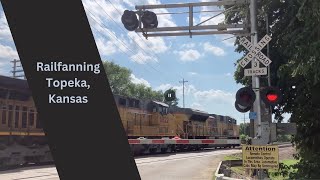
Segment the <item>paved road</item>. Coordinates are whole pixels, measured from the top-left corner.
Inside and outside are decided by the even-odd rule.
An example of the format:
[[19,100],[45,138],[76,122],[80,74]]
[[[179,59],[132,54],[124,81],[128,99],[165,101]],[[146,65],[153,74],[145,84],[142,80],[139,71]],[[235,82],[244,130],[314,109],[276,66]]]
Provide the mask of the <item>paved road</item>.
[[136,158],[136,163],[138,167],[142,180],[211,180],[214,173],[220,161],[223,159],[224,155],[242,152],[240,150],[230,149],[224,150],[217,150],[205,151],[186,153],[182,153],[165,155],[161,155],[149,157]]
[[[186,180],[191,180],[195,179],[200,180],[211,180],[214,172],[217,166],[225,154],[229,154],[238,153],[241,151],[236,149],[231,149],[221,150],[211,150],[195,152],[181,153],[174,153],[158,155],[136,157],[136,161],[142,180],[177,180],[181,179]],[[55,167],[51,166],[45,166],[41,167],[31,167],[12,170],[0,172],[0,180],[59,180]]]

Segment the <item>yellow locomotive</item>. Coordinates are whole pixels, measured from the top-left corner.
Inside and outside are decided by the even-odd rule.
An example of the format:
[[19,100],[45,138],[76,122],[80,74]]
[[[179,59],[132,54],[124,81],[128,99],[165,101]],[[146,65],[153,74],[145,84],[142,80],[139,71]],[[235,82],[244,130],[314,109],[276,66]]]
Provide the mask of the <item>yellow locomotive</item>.
[[217,115],[198,110],[188,108],[170,107],[166,104],[161,102],[150,100],[144,100],[127,97],[116,95],[114,95],[115,100],[117,105],[124,128],[126,131],[129,139],[140,138],[138,137],[153,138],[153,139],[167,137],[171,138],[177,136],[186,139],[199,139],[220,138],[239,139],[239,127],[236,123],[236,120],[230,117]]
[[30,92],[28,88],[28,84],[25,80],[15,79],[3,76],[0,76],[0,168],[3,167],[13,166],[23,164],[27,162],[34,163],[49,162],[53,161],[51,155],[36,109]]

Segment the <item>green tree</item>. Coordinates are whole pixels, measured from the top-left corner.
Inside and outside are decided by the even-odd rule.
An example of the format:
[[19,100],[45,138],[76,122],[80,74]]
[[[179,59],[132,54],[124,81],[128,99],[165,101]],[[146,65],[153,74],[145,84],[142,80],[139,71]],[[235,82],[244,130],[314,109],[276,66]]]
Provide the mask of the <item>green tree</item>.
[[103,65],[107,74],[109,82],[111,89],[114,94],[126,96],[141,99],[150,99],[159,101],[163,102],[163,92],[161,91],[157,91],[151,89],[153,88],[147,86],[143,84],[136,84],[132,83],[131,78],[131,74],[132,74],[131,70],[128,69],[124,67],[122,67],[112,62],[104,61]]
[[119,66],[112,62],[104,61],[103,65],[107,75],[109,81],[110,87],[113,93],[115,94],[128,96],[129,94],[129,86],[132,86],[133,83],[131,82],[130,77],[131,73],[132,73],[129,69],[122,67]]
[[240,123],[239,132],[241,134],[243,134],[248,135],[249,131],[249,123],[245,123],[244,125],[244,123]]
[[[294,143],[298,151],[296,158],[301,159],[297,165],[298,171],[290,174],[291,178],[307,179],[320,177],[320,146],[318,145],[320,142],[320,105],[319,101],[320,83],[320,50],[320,1],[314,0],[262,0],[258,2],[258,30],[259,40],[266,32],[264,14],[267,11],[272,39],[270,43],[270,58],[273,62],[271,64],[271,84],[278,87],[282,90],[284,96],[281,104],[273,109],[276,118],[280,123],[283,119],[282,114],[287,112],[292,114],[290,121],[297,123],[297,134],[294,138]],[[231,23],[237,23],[245,18],[248,11],[248,6],[237,6],[238,12],[231,11],[226,14],[226,22]],[[243,76],[243,69],[239,65],[234,75],[236,82],[245,85],[251,85],[251,79]],[[248,52],[239,43],[239,37],[235,43],[237,46],[236,52]],[[266,87],[267,83],[266,79],[261,78],[261,85]]]

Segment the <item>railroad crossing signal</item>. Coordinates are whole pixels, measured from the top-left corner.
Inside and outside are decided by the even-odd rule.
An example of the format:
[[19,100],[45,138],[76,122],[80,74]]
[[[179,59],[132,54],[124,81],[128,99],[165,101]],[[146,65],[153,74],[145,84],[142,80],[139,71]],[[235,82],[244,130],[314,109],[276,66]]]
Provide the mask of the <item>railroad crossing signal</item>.
[[266,105],[273,106],[274,106],[281,102],[282,98],[282,94],[279,88],[273,87],[266,87],[261,90],[261,95],[262,99]]
[[137,27],[138,29],[139,23],[139,22],[135,12],[133,11],[125,10],[121,18],[121,20],[125,28],[129,31],[134,31]]
[[[126,10],[125,10],[121,18],[121,20],[125,28],[129,31],[135,31],[139,26],[139,21],[137,17],[137,13],[139,16],[139,13],[137,12]],[[140,12],[141,17],[141,21],[143,25],[143,28],[151,28],[149,29],[157,28],[158,24],[158,22],[157,17],[155,13],[150,11],[142,11],[144,12]]]
[[[253,45],[250,41],[245,38],[244,37],[239,40],[240,44],[244,46],[249,52],[242,60],[240,60],[239,64],[244,68],[248,63],[252,61],[254,57],[264,65],[267,67],[268,66],[269,66],[272,61],[261,52],[262,49],[271,41],[271,37],[267,35],[265,35],[259,42],[259,43],[254,46]],[[244,76],[262,75],[266,75],[267,73],[267,68],[259,68],[258,63],[259,62],[255,62],[253,67],[251,68],[253,69],[245,69],[244,74],[246,75]]]
[[239,89],[236,94],[236,98],[235,107],[239,112],[248,112],[251,108],[256,98],[255,92],[249,87],[242,87],[244,88]]

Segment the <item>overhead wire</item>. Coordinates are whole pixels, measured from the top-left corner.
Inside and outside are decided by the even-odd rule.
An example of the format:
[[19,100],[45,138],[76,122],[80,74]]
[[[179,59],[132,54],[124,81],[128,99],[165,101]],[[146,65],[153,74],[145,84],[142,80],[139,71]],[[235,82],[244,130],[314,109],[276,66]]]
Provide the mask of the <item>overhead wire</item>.
[[[134,54],[136,53],[131,49],[127,47],[123,41],[116,37],[117,36],[109,32],[109,29],[104,25],[106,24],[98,22],[92,12],[86,8],[85,8],[87,12],[88,10],[89,14],[89,15],[91,18],[92,19],[101,27],[103,27],[100,25],[103,25],[107,31],[107,33],[113,36],[115,36],[115,38],[119,43],[120,41],[123,46],[124,47],[128,50],[130,51]],[[147,65],[156,71],[161,74],[164,74],[162,73],[150,65],[149,64],[145,64]],[[127,57],[131,58],[131,57],[126,51],[125,53],[129,56]],[[116,45],[120,50],[121,50],[121,47],[119,47]],[[99,32],[101,33],[100,30]],[[166,80],[168,81],[167,78]],[[168,82],[163,82],[166,83]],[[114,42],[113,44],[115,44]]]
[[[115,7],[113,3],[109,0],[107,0],[116,11],[117,11],[120,16],[122,16],[122,14],[119,9]],[[146,46],[148,46],[148,45],[140,35],[136,32],[137,35]],[[175,74],[181,78],[183,78],[181,75],[174,72]],[[154,54],[159,60],[160,58],[157,54]],[[101,7],[101,5],[99,6],[103,9],[106,14],[109,14],[102,8],[104,7]],[[113,19],[113,18],[109,16],[112,20],[116,23]],[[122,27],[121,29],[123,30]],[[142,46],[141,48],[143,49]],[[97,0],[93,0],[95,1]],[[158,67],[159,69],[159,66]]]
[[[101,8],[104,12],[115,24],[119,26],[120,29],[126,33],[126,31],[122,29],[122,27],[109,15],[99,3],[95,0],[94,0],[98,6],[102,7]],[[147,54],[145,50],[134,40],[136,39],[134,39],[129,36],[129,38],[141,48],[144,53],[145,51],[145,54]],[[161,74],[166,74],[164,73],[163,73],[158,70],[152,66],[147,63],[149,62],[145,62],[145,64],[149,66],[156,71]],[[103,24],[105,27],[105,28],[109,29],[107,27]],[[140,56],[140,58],[144,58],[142,57]],[[114,4],[113,7],[115,8]],[[120,12],[119,10],[116,11]],[[92,13],[91,13],[92,15],[94,14]],[[147,44],[146,46],[148,46]]]
[[[125,54],[130,58],[131,56],[129,53],[123,50],[121,50],[123,49],[119,47],[116,43],[112,42],[113,44],[119,48],[119,50]],[[102,33],[101,30],[98,30],[100,29],[94,27],[93,25],[92,28],[96,30],[98,32],[100,33],[99,34],[103,36],[108,38],[103,31]],[[156,79],[160,81],[159,82],[163,83],[167,83],[161,79]],[[149,69],[145,68],[145,66],[142,66],[146,71],[151,72]],[[95,21],[95,19],[91,16],[89,16],[91,19]]]

